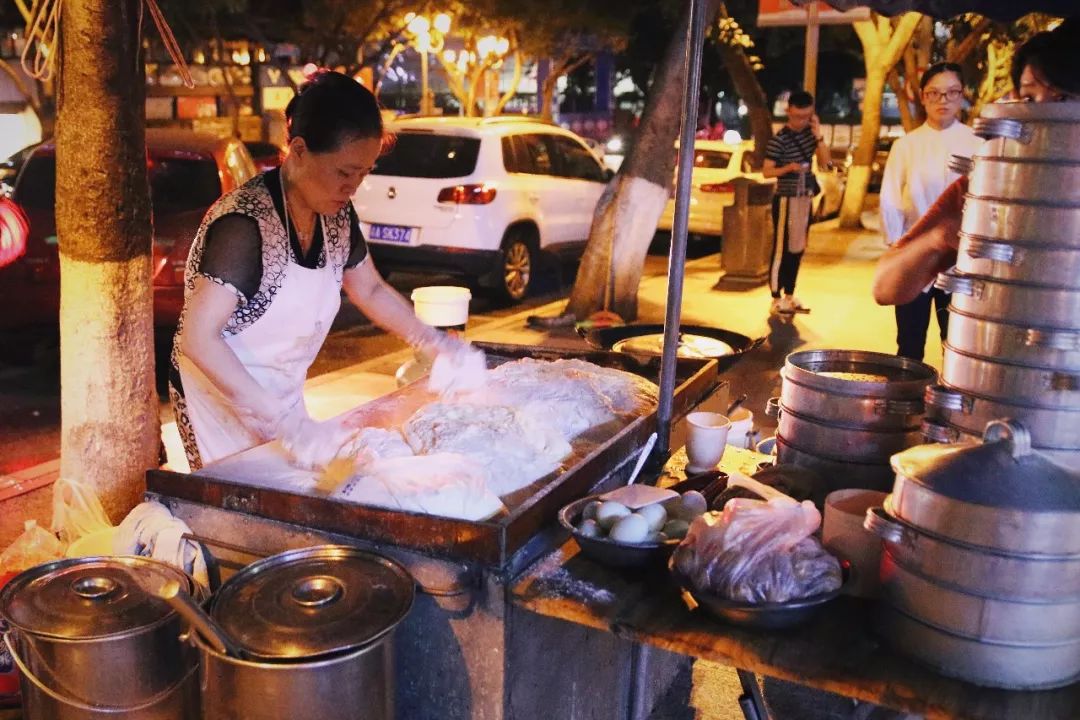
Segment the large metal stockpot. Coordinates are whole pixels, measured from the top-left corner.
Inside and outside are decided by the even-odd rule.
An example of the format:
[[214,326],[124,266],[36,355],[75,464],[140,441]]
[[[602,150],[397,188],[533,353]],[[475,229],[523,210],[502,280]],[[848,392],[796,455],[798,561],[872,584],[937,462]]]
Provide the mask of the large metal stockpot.
[[978,118],[973,122],[973,128],[977,135],[988,140],[974,154],[974,158],[1045,159],[1080,162],[1080,103],[1047,103],[1003,102],[989,104],[983,107]]
[[386,558],[346,546],[319,546],[270,556],[243,569],[224,584],[213,601],[211,613],[226,632],[249,657],[241,659],[224,656],[197,639],[201,660],[203,720],[280,720],[390,720],[393,716],[393,681],[392,632],[410,610],[415,592],[412,578],[400,565]]
[[1080,288],[1080,254],[1075,247],[1043,244],[1025,244],[1014,241],[988,240],[961,232],[956,267],[960,273],[987,277],[997,280],[1045,287]]
[[952,309],[949,317],[948,344],[958,352],[988,360],[1003,359],[1011,363],[1025,366],[1069,371],[1080,368],[1080,331],[1064,331],[990,321]]
[[1014,688],[1043,688],[1066,684],[1080,676],[1080,473],[1065,470],[1031,451],[1027,430],[1013,421],[994,421],[986,427],[982,445],[919,446],[892,457],[897,480],[884,508],[868,511],[866,526],[887,541],[881,572],[887,601],[881,630],[900,650],[951,675],[984,685]]
[[951,270],[939,275],[935,283],[936,287],[952,294],[951,307],[964,313],[992,321],[1066,330],[1080,330],[1080,290],[1041,287],[1016,283],[1009,283],[976,276],[966,275]]
[[1006,358],[999,361],[988,360],[962,353],[946,342],[944,346],[944,354],[941,378],[945,384],[960,391],[998,399],[1002,401],[1034,407],[1069,410],[1080,410],[1080,367],[1070,370],[1058,370],[1012,364]]
[[197,676],[197,654],[184,637],[187,631],[178,615],[152,591],[166,581],[177,581],[198,598],[198,588],[190,577],[169,565],[139,557],[90,558],[65,559],[33,567],[12,579],[0,593],[0,614],[11,629],[4,639],[23,673],[23,713],[26,720],[95,720],[122,717],[126,720],[196,720],[200,717]]

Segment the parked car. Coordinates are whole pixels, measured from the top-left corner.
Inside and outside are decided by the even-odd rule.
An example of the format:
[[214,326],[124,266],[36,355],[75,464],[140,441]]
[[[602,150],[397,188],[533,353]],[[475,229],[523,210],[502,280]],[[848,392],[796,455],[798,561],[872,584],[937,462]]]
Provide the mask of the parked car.
[[244,144],[252,158],[258,172],[263,172],[279,167],[283,162],[287,152],[285,148],[274,143],[257,141],[259,142],[249,141]]
[[[182,305],[184,268],[191,242],[206,211],[220,196],[245,182],[257,173],[247,149],[237,140],[204,135],[184,130],[147,129],[146,134],[149,179],[154,222],[153,264],[154,316],[155,326],[175,326]],[[50,141],[34,147],[20,168],[13,187],[12,199],[25,213],[29,221],[26,253],[12,264],[0,269],[0,305],[6,309],[0,317],[0,329],[57,325],[59,313],[59,265],[55,220],[55,145]]]
[[430,271],[460,275],[477,286],[493,288],[511,301],[519,301],[529,293],[544,258],[579,259],[588,237],[594,208],[613,171],[606,169],[579,136],[558,126],[522,117],[465,118],[449,117],[415,117],[395,121],[396,142],[358,189],[353,200],[374,260],[383,271]]
[[[751,160],[754,146],[751,140],[733,144],[710,140],[696,140],[695,145],[694,168],[692,172],[688,233],[717,237],[723,233],[723,208],[734,204],[734,188],[731,181],[741,176],[763,183],[775,183],[752,169]],[[843,191],[843,180],[840,171],[819,168],[816,157],[812,163],[812,169],[821,188],[812,205],[812,220],[820,220],[839,212]],[[658,230],[670,232],[673,224],[675,202],[674,189],[658,224]]]

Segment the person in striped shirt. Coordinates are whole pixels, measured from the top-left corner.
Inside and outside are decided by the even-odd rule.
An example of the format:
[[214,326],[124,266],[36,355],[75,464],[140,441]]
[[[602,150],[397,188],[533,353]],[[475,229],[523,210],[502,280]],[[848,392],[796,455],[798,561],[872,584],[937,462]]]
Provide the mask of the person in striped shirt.
[[831,166],[829,150],[820,133],[820,124],[814,109],[814,98],[810,93],[799,91],[791,94],[789,100],[786,125],[768,141],[762,172],[766,178],[778,178],[772,209],[774,236],[769,281],[772,298],[771,312],[786,314],[810,311],[793,295],[801,258],[806,245],[813,199],[820,190],[812,170],[812,159],[816,153],[820,167]]

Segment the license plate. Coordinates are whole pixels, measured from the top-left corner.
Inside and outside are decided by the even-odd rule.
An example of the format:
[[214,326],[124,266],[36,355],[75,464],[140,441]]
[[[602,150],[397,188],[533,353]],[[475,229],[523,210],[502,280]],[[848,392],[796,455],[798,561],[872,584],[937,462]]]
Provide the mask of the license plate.
[[413,233],[414,228],[409,227],[377,224],[372,224],[370,228],[369,237],[370,240],[380,241],[401,244],[411,244]]

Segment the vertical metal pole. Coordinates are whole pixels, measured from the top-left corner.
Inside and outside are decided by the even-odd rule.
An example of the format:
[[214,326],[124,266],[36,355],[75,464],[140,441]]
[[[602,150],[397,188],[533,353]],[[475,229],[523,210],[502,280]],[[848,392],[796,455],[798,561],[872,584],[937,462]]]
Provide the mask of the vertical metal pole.
[[819,19],[818,14],[819,10],[817,2],[812,2],[807,7],[807,23],[806,32],[803,89],[812,94],[816,94],[816,83],[819,48]]
[[421,52],[421,58],[422,62],[421,69],[421,75],[422,95],[420,105],[420,113],[425,116],[432,114],[432,110],[429,99],[429,66],[428,50],[424,48]]
[[701,79],[701,67],[708,0],[690,0],[689,26],[687,30],[686,59],[686,84],[679,150],[675,208],[668,267],[668,288],[660,378],[659,402],[657,415],[658,452],[662,458],[670,454],[670,436],[673,412],[673,403],[686,253],[688,216]]

